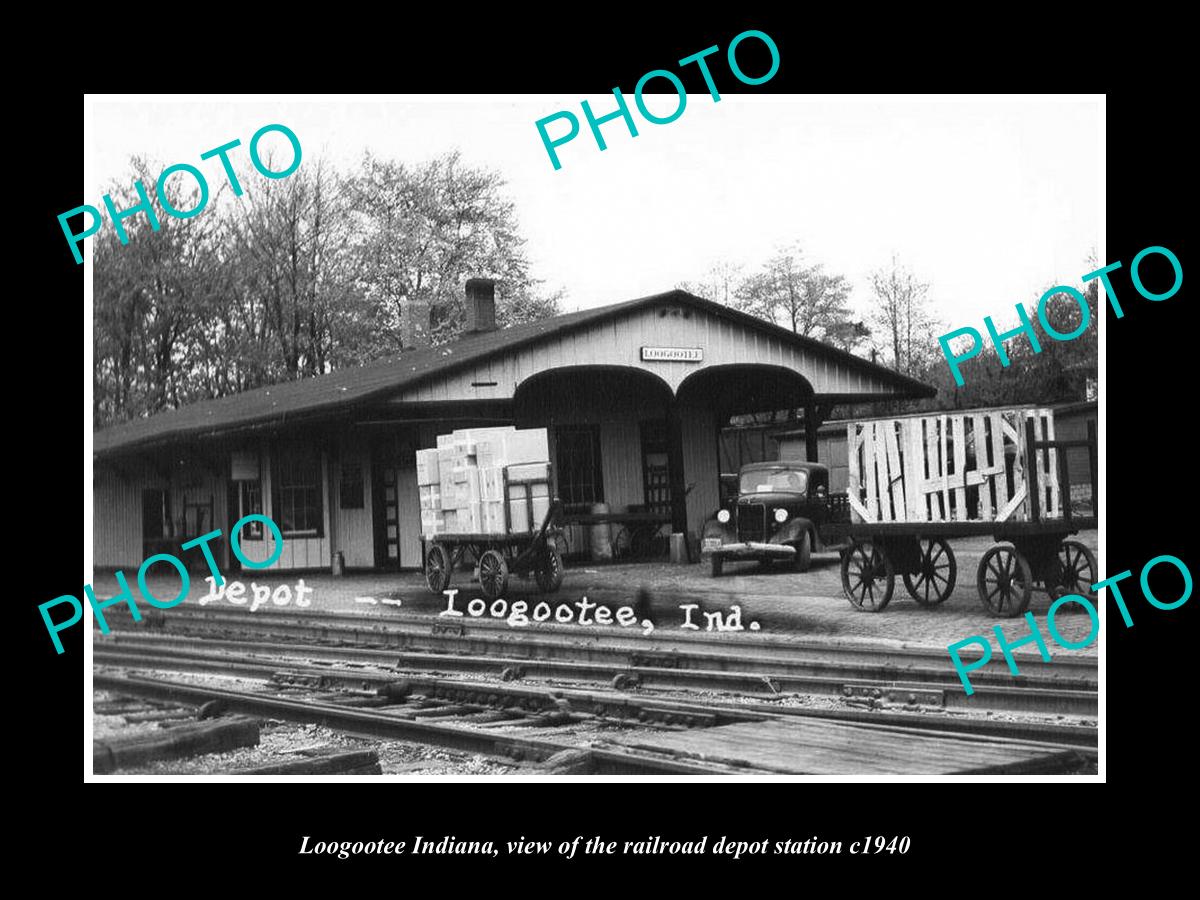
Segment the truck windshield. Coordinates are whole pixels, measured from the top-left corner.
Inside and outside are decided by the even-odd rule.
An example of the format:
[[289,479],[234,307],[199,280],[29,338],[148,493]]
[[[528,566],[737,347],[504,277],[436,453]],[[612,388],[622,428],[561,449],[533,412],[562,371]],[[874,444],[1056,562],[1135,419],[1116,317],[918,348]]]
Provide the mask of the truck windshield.
[[761,469],[745,472],[740,477],[740,493],[745,494],[767,492],[787,492],[802,493],[806,490],[808,479],[807,471],[783,468],[777,469]]

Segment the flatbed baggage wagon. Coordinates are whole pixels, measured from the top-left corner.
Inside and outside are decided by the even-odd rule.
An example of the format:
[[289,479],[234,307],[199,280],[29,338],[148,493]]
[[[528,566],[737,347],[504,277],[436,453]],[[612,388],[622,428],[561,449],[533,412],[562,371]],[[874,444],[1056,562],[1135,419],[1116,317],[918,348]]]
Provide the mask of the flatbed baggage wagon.
[[[977,590],[984,609],[999,616],[1016,617],[1026,612],[1035,586],[1055,597],[1073,593],[1093,599],[1099,569],[1090,548],[1069,536],[1096,526],[1098,504],[1095,425],[1089,422],[1087,440],[1055,440],[1052,410],[1008,408],[910,416],[850,423],[848,427],[850,524],[846,526],[850,544],[842,553],[841,572],[844,593],[854,607],[879,613],[892,601],[897,573],[914,601],[932,608],[950,598],[957,581],[957,562],[950,540],[988,534],[998,543],[986,551],[976,571]],[[1090,470],[1091,511],[1078,516],[1073,507],[1068,461],[1071,450],[1086,450]]]
[[[483,596],[489,601],[501,598],[507,591],[510,575],[534,578],[541,592],[557,591],[563,580],[563,562],[556,544],[563,504],[552,496],[552,469],[548,460],[524,461],[546,453],[544,429],[521,432],[511,428],[469,430],[439,437],[440,448],[418,452],[418,479],[422,505],[422,565],[429,589],[438,595],[449,587],[453,572],[468,553],[475,562],[474,575]],[[522,462],[505,463],[514,456]]]

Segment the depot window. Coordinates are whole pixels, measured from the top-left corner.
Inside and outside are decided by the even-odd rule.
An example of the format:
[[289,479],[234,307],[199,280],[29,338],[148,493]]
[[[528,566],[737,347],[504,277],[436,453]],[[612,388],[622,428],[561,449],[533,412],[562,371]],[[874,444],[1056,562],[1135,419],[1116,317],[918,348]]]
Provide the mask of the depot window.
[[604,498],[601,471],[600,434],[599,425],[561,426],[555,430],[558,493],[564,504],[590,504],[602,502]]
[[273,478],[275,486],[274,518],[284,537],[323,537],[323,517],[320,454],[314,449],[302,446],[283,446],[277,448]]

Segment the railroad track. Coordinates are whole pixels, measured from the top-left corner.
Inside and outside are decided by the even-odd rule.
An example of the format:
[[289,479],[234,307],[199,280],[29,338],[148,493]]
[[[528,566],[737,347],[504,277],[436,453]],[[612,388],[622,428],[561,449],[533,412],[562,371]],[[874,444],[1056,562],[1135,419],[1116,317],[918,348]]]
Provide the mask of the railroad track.
[[[674,631],[669,637],[658,631],[649,637],[629,633],[631,629],[584,629],[532,624],[517,629],[489,618],[452,618],[396,612],[381,616],[342,612],[277,611],[269,607],[253,613],[183,605],[168,611],[148,610],[142,623],[134,623],[117,609],[110,616],[110,624],[141,629],[200,634],[228,631],[240,634],[270,634],[297,640],[316,640],[439,652],[470,652],[473,644],[506,645],[513,655],[527,647],[527,655],[543,658],[560,654],[577,659],[585,647],[592,658],[626,658],[641,653],[650,658],[663,653],[681,666],[695,661],[697,668],[718,668],[730,662],[740,667],[772,664],[774,660],[870,664],[898,669],[929,668],[953,671],[944,648],[897,647],[872,643],[840,643],[739,633],[722,635],[720,648],[709,634]],[[1097,657],[1059,654],[1050,664],[1035,654],[1017,654],[1022,672],[1065,684],[1096,685]],[[973,680],[999,674],[1012,679],[1002,658],[996,658],[972,674]]]
[[[294,722],[317,724],[345,732],[389,740],[403,740],[511,760],[541,762],[577,747],[569,743],[423,719],[414,715],[432,707],[420,706],[411,718],[388,710],[362,708],[308,698],[301,699],[196,685],[149,677],[131,678],[97,671],[93,676],[93,687],[124,696],[197,705],[216,703],[223,713],[236,713]],[[736,768],[714,763],[689,761],[664,754],[656,755],[635,749],[602,747],[588,749],[590,774],[663,775],[703,775],[739,773]],[[487,711],[482,706],[447,710],[446,715],[463,714],[476,715]],[[405,705],[404,698],[398,698],[397,705]]]
[[850,724],[877,729],[896,729],[897,733],[949,736],[959,740],[999,740],[1038,746],[1048,750],[1075,750],[1094,761],[1096,754],[1096,727],[1061,723],[1000,721],[905,710],[893,711],[788,707],[773,703],[719,703],[607,690],[602,691],[526,685],[509,681],[459,680],[440,675],[399,671],[389,665],[390,653],[343,648],[252,645],[242,642],[136,639],[117,635],[98,642],[93,652],[94,664],[132,669],[203,672],[259,679],[265,683],[314,690],[343,690],[384,697],[398,684],[427,698],[464,704],[474,712],[477,706],[514,708],[542,714],[562,713],[564,707],[580,714],[609,721],[691,727],[712,727],[737,723],[807,719]]
[[604,635],[582,639],[575,633],[515,630],[502,626],[425,618],[398,620],[343,614],[261,616],[195,609],[150,617],[143,625],[117,619],[111,643],[139,646],[148,653],[200,638],[208,648],[276,656],[302,652],[312,660],[334,662],[349,660],[401,669],[497,675],[510,680],[541,678],[633,688],[726,691],[768,697],[789,693],[842,697],[877,705],[894,704],[915,708],[1064,715],[1094,717],[1098,710],[1095,659],[1067,658],[1047,664],[1038,657],[1021,662],[1023,676],[1014,679],[1002,663],[978,670],[971,676],[976,692],[968,697],[945,655],[928,649],[747,640],[716,648],[712,642],[687,636],[663,640]]

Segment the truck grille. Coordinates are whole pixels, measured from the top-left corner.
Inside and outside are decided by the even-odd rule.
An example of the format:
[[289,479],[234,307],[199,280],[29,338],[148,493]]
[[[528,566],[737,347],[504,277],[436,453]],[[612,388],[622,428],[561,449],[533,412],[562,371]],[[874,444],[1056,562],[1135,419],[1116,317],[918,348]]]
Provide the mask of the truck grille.
[[766,508],[764,504],[758,503],[752,503],[738,505],[738,538],[742,541],[762,541],[765,537]]

